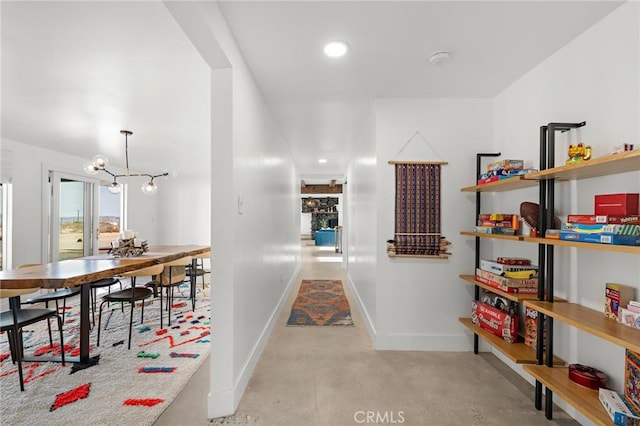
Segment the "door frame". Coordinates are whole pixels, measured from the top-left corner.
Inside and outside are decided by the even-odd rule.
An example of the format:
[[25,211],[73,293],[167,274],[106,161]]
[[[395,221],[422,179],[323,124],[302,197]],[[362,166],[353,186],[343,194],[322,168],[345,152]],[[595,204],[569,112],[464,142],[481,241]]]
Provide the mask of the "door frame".
[[85,248],[85,253],[94,254],[98,254],[98,246],[97,241],[98,235],[97,231],[99,210],[98,208],[99,198],[99,186],[102,181],[98,178],[93,178],[85,174],[82,174],[71,171],[66,167],[61,167],[57,165],[43,164],[42,169],[42,219],[41,258],[43,263],[47,263],[52,261],[54,255],[53,250],[54,244],[57,240],[58,236],[53,234],[53,226],[54,210],[57,218],[59,214],[59,198],[54,197],[59,189],[54,186],[54,176],[80,181],[93,186],[92,187],[91,195],[85,192],[85,206],[89,203],[91,211],[91,224],[88,232],[86,226],[84,231],[89,233],[88,238],[85,233],[85,241],[90,241],[90,247],[89,252]]

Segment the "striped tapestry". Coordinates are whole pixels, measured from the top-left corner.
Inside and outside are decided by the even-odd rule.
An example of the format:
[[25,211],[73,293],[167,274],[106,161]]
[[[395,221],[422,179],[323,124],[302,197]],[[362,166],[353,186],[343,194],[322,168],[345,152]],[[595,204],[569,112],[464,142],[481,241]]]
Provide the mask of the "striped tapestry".
[[395,255],[413,255],[436,256],[441,255],[441,218],[440,214],[441,178],[441,164],[408,164],[399,163],[395,164],[396,182],[395,217]]

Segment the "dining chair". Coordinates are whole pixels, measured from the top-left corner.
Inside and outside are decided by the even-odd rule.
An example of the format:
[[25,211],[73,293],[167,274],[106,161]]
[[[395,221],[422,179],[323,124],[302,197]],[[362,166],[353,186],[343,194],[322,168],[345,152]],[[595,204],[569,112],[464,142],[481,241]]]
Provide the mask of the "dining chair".
[[120,290],[122,290],[122,284],[118,277],[110,277],[94,281],[89,284],[90,288],[91,305],[92,319],[92,327],[96,326],[95,325],[95,313],[97,302],[97,289],[107,287],[109,294],[111,291],[111,286],[118,284],[120,285]]
[[180,285],[184,282],[186,275],[186,266],[192,262],[192,256],[187,256],[176,260],[169,262],[163,264],[164,268],[161,274],[157,284],[159,288],[160,298],[160,327],[163,328],[163,289],[165,289],[168,315],[168,325],[171,326],[171,309],[173,302],[173,298],[174,288]]
[[[136,277],[147,276],[155,277],[162,273],[164,269],[164,265],[160,264],[121,274],[121,278],[130,278],[131,282],[131,286],[122,290],[111,292],[103,296],[99,309],[99,317],[97,339],[96,345],[99,346],[100,342],[101,322],[103,307],[105,303],[121,303],[121,307],[126,303],[130,303],[130,317],[129,326],[128,349],[131,347],[131,342],[133,319],[133,312],[136,302],[146,299],[153,296],[153,290],[146,286],[136,286]],[[141,307],[141,325],[144,320],[144,301]],[[162,310],[160,313],[162,319]]]
[[205,287],[205,275],[211,272],[204,269],[204,259],[209,259],[211,256],[211,251],[207,251],[207,252],[193,256],[194,259],[196,259],[196,265],[195,272],[191,266],[191,264],[186,266],[186,276],[190,277],[193,275],[202,277],[202,284],[203,290]]
[[[49,309],[49,302],[54,302],[56,311],[59,312],[59,301],[62,300],[63,304],[63,318],[66,312],[66,302],[67,298],[80,294],[81,289],[78,285],[77,287],[64,288],[40,294],[21,302],[21,304],[28,304],[32,305],[40,303],[44,303],[46,309]],[[42,264],[33,263],[19,265],[16,269],[20,269],[33,266],[39,266]],[[52,334],[50,322],[47,320],[48,328],[49,338],[52,342]]]
[[[38,308],[34,308],[22,309],[20,301],[20,296],[32,293],[40,290],[39,286],[21,289],[4,289],[0,288],[0,299],[8,298],[10,310],[1,312],[0,315],[0,331],[7,333],[10,349],[11,356],[14,363],[17,363],[21,391],[24,391],[24,381],[22,369],[22,364],[24,356],[24,352],[22,332],[23,328],[32,324],[45,320],[48,322],[49,318],[56,317],[58,322],[58,328],[60,336],[60,344],[62,365],[65,365],[64,350],[64,343],[62,327],[62,318],[57,310]],[[50,346],[53,347],[53,342],[50,335]]]

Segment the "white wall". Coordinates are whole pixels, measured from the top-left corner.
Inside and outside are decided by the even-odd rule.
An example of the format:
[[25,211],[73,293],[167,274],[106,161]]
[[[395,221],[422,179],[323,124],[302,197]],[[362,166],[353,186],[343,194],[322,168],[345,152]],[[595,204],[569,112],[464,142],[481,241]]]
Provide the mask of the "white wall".
[[[211,239],[211,175],[208,169],[206,176],[177,176],[176,179],[167,181],[160,179],[159,184],[160,188],[157,194],[158,200],[161,207],[158,213],[158,244],[185,244],[210,245]],[[205,154],[210,157],[210,149],[203,153],[193,153],[193,155],[200,155]]]
[[[42,218],[48,207],[43,201],[43,193],[48,185],[44,170],[49,168],[85,177],[82,166],[87,159],[61,153],[6,139],[2,139],[2,149],[12,151],[13,168],[12,176],[13,192],[12,209],[13,221],[12,237],[13,266],[25,263],[39,263],[45,260],[42,251],[43,233]],[[139,184],[132,184],[128,196],[128,223],[130,228],[140,232],[141,237],[148,240],[150,244],[158,244],[157,214],[158,210],[157,197],[144,195],[139,189]]]
[[237,46],[216,3],[205,2],[198,4],[170,4],[170,10],[188,34],[190,25],[199,36],[191,40],[201,53],[208,51],[211,45],[219,46],[228,60],[229,66],[211,70],[212,118],[211,241],[213,253],[212,294],[212,348],[211,389],[208,402],[209,418],[226,416],[234,413],[254,368],[274,325],[300,264],[300,203],[299,178],[289,151]]
[[[569,143],[583,142],[592,146],[595,157],[611,152],[614,145],[624,142],[640,144],[640,2],[629,2],[620,7],[542,63],[496,97],[494,114],[495,148],[510,157],[534,161],[538,165],[538,130],[540,126],[552,122],[587,122],[585,127],[563,134],[557,133],[555,163],[563,165]],[[640,298],[640,263],[637,255],[608,253],[601,251],[555,247],[555,281],[556,294],[599,311],[603,311],[604,287],[606,281],[634,285]],[[624,349],[556,322],[555,351],[566,361],[583,363],[603,370],[610,378],[609,386],[622,391]],[[593,195],[605,193],[640,192],[640,173],[634,172],[621,175],[556,184],[556,212],[560,218],[570,213],[593,213]],[[533,194],[516,192],[498,196],[496,202],[503,206],[515,206]],[[578,420],[585,421],[578,413]]]
[[[377,260],[377,326],[376,347],[380,349],[433,350],[470,350],[471,340],[458,321],[457,317],[469,315],[472,289],[459,279],[458,274],[473,272],[473,241],[459,235],[460,230],[469,229],[474,223],[474,197],[460,191],[461,187],[473,184],[475,177],[475,154],[491,147],[491,101],[480,99],[431,99],[425,100],[385,99],[376,101],[376,152],[378,167],[376,173],[377,198],[376,202],[377,234],[375,253]],[[449,162],[442,166],[441,232],[452,244],[449,249],[453,254],[447,259],[414,259],[388,258],[385,240],[393,238],[394,226],[395,181],[394,166],[387,163],[391,160],[406,159]],[[408,140],[417,132],[421,133],[407,145]]]
[[376,128],[375,113],[373,107],[357,141],[352,148],[345,187],[347,188],[346,206],[348,219],[348,224],[343,235],[343,244],[347,249],[347,265],[349,280],[363,315],[371,339],[375,344],[377,310],[376,303],[376,283],[377,269],[376,246],[378,242],[377,233],[377,223],[375,215],[370,213],[376,210],[377,193],[376,174],[377,161],[376,156]]

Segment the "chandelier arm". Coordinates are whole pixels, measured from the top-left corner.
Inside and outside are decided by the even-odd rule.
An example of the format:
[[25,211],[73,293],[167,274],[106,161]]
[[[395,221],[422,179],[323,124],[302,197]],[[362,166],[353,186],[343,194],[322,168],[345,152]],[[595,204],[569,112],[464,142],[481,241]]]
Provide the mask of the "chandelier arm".
[[128,143],[128,136],[132,134],[132,132],[128,130],[122,130],[119,132],[125,136],[125,150],[126,172],[121,174],[115,173],[108,170],[104,167],[108,164],[108,158],[96,155],[92,163],[87,162],[84,166],[85,171],[89,174],[95,174],[99,171],[103,171],[112,177],[113,181],[110,190],[114,188],[119,189],[111,192],[120,192],[121,190],[122,184],[117,182],[117,178],[134,177],[146,177],[150,179],[142,188],[143,192],[147,194],[154,194],[157,190],[157,186],[153,182],[155,178],[170,176],[170,172],[164,172],[160,174],[153,175],[148,173],[131,173],[129,166]]

